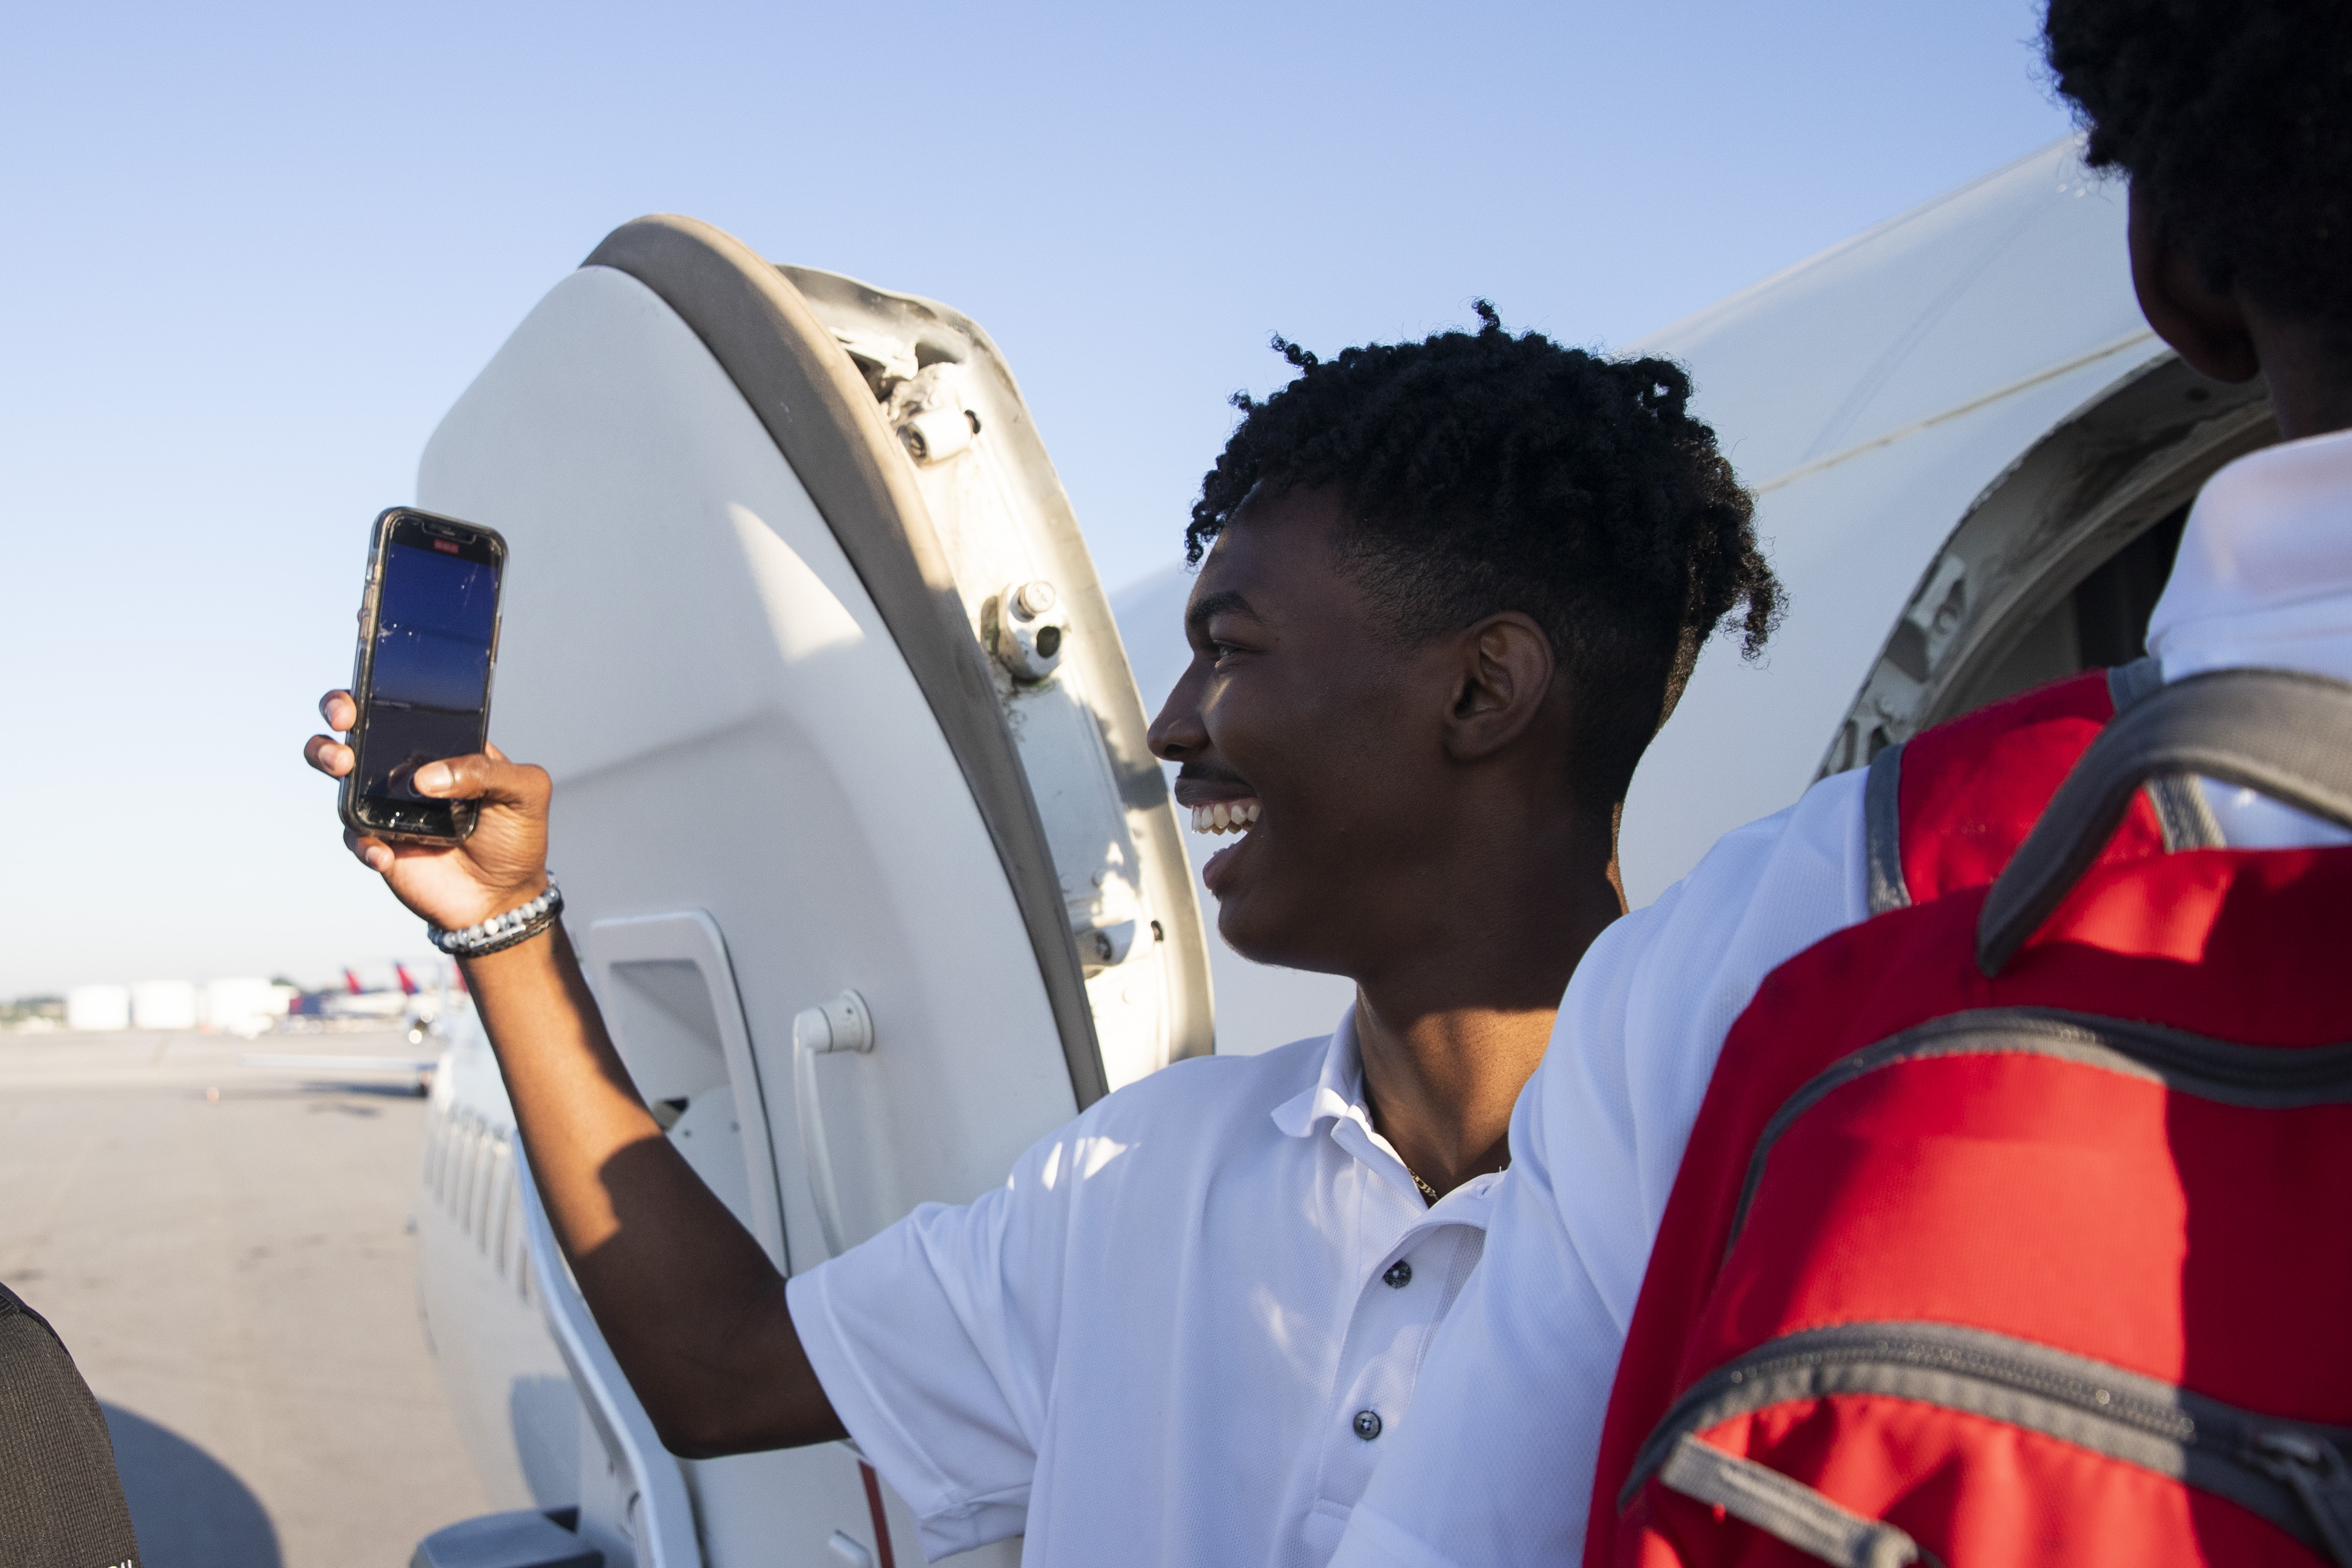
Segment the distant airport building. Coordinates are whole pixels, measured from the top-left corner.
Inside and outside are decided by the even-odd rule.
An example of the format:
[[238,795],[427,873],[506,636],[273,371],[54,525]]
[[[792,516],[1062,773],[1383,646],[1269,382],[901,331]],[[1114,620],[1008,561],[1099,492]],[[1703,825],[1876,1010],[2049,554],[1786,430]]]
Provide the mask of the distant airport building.
[[123,986],[94,985],[73,988],[67,995],[66,1019],[68,1030],[89,1031],[121,1030],[130,1027],[131,1013],[131,993]]
[[71,988],[63,1008],[65,1028],[80,1031],[213,1030],[251,1038],[274,1030],[288,1013],[290,1001],[300,994],[293,986],[256,977],[232,977],[198,984],[172,980],[147,981],[134,986],[89,985]]
[[198,1024],[196,987],[186,981],[159,980],[141,983],[131,988],[130,997],[131,1026],[140,1030],[194,1030]]
[[202,1021],[205,1027],[249,1038],[269,1030],[287,1014],[294,988],[259,978],[232,978],[209,981],[202,989],[201,1003]]

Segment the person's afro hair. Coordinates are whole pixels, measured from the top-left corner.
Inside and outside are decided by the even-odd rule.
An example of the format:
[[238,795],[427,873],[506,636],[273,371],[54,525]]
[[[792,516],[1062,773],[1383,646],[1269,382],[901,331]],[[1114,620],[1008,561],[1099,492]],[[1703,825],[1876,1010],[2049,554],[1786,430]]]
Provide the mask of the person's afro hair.
[[1342,564],[1405,643],[1457,631],[1504,610],[1526,613],[1543,629],[1575,694],[1578,804],[1602,812],[1621,800],[1641,754],[1672,709],[1708,635],[1738,607],[1744,652],[1752,658],[1776,624],[1782,596],[1752,530],[1753,504],[1706,425],[1689,415],[1690,380],[1679,365],[1660,358],[1614,360],[1562,346],[1538,333],[1507,334],[1493,306],[1478,300],[1479,331],[1443,331],[1422,341],[1350,348],[1328,361],[1278,337],[1273,341],[1298,375],[1263,401],[1234,395],[1244,415],[1202,485],[1185,538],[1193,563],[1246,502],[1269,504],[1291,490],[1335,487],[1343,509]]
[[2329,325],[2352,346],[2352,6],[2342,0],[2051,0],[2043,40],[2054,85],[2073,104],[2088,135],[2087,159],[2094,167],[2123,170],[2139,196],[2152,202],[2169,238],[2188,251],[2210,288],[2242,287],[2250,298],[2284,314]]

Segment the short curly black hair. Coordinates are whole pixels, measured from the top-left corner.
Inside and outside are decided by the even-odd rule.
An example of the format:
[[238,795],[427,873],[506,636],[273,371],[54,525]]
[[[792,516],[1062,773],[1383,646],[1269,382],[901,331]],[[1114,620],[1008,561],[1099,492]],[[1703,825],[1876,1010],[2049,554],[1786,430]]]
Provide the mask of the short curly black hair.
[[1753,501],[1717,447],[1713,430],[1688,414],[1688,374],[1664,358],[1611,359],[1559,345],[1539,333],[1507,334],[1489,302],[1476,301],[1480,330],[1442,332],[1417,342],[1349,348],[1328,361],[1276,336],[1273,344],[1300,373],[1262,402],[1235,393],[1243,417],[1202,485],[1185,538],[1193,563],[1253,495],[1268,501],[1294,489],[1336,486],[1347,517],[1342,562],[1407,640],[1421,641],[1508,609],[1529,614],[1544,631],[1579,697],[1573,787],[1580,807],[1603,813],[1622,800],[1640,757],[1679,697],[1704,641],[1741,603],[1744,653],[1754,657],[1779,620],[1782,594],[1753,533]]
[[2248,297],[2284,315],[2332,326],[2339,341],[2352,348],[2352,6],[2340,0],[2050,0],[2043,41],[2052,78],[2088,132],[2088,162],[2127,172],[2136,192],[2152,202],[2168,237],[2189,253],[2209,288],[2242,287]]

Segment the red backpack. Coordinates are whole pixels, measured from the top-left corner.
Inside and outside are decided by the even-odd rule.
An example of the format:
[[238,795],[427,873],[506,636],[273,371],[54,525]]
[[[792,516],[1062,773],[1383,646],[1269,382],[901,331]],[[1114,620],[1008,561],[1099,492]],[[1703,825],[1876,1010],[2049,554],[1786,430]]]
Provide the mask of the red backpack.
[[2132,1565],[2352,1563],[2352,849],[2218,849],[2190,774],[2238,784],[2352,826],[2352,685],[2291,673],[2233,670],[2156,686],[2147,665],[2060,683],[1933,729],[1874,760],[1864,795],[1874,917],[1819,943],[1769,974],[1727,1038],[1664,1216],[1606,1415],[1588,1535],[1588,1564]]

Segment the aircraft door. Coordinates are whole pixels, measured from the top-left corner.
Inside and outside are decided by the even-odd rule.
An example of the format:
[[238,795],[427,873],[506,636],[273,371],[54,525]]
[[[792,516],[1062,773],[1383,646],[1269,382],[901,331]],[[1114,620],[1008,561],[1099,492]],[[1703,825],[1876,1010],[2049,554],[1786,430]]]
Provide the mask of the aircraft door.
[[[550,859],[616,1041],[676,1143],[788,1272],[811,1267],[928,1199],[964,1202],[1000,1181],[1022,1149],[1108,1090],[1211,1045],[1205,940],[1176,818],[1104,595],[1018,391],[985,334],[950,309],[824,274],[774,267],[706,225],[663,217],[625,225],[536,308],[442,422],[423,458],[419,504],[500,528],[511,549],[492,734],[510,755],[547,766],[557,782]],[[916,1551],[908,1519],[843,1445],[680,1466],[706,1562],[839,1562]],[[640,1563],[681,1560],[646,1540]]]
[[2189,507],[2208,477],[2224,464],[2278,440],[2269,398],[2261,381],[2233,385],[2212,382],[2168,352],[2134,371],[2037,440],[1969,508],[1927,566],[1822,759],[1822,776],[1867,763],[1887,746],[1948,718],[2084,668],[2127,664],[2141,654],[2149,614],[2167,580]]

